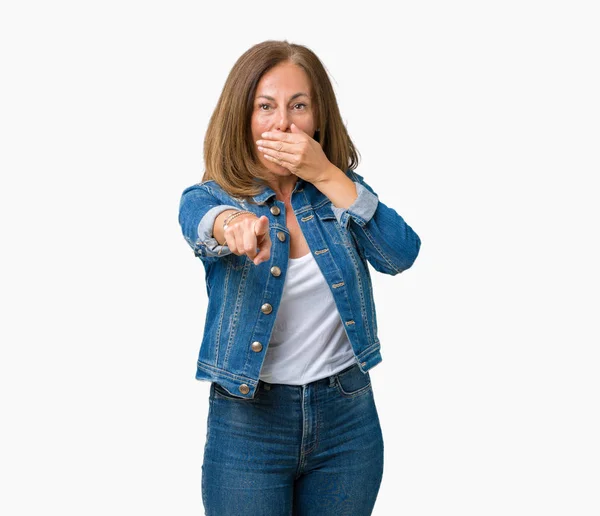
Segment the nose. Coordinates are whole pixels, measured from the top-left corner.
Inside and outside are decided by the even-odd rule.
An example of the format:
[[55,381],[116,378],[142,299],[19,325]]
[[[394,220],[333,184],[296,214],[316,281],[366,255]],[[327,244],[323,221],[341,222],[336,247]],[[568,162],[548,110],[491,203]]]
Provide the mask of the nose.
[[275,126],[276,130],[284,132],[291,131],[290,126],[290,122],[289,115],[286,108],[283,108],[280,112],[278,116],[278,120]]

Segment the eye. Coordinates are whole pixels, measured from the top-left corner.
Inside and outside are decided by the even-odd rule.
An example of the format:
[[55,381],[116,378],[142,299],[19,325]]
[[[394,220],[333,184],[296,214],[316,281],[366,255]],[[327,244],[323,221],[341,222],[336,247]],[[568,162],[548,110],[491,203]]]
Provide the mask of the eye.
[[265,111],[269,108],[271,107],[267,104],[259,104],[259,110],[261,110]]
[[298,103],[294,105],[294,108],[298,108],[296,107],[301,106],[300,110],[301,109],[302,109],[306,108],[306,104],[302,103]]

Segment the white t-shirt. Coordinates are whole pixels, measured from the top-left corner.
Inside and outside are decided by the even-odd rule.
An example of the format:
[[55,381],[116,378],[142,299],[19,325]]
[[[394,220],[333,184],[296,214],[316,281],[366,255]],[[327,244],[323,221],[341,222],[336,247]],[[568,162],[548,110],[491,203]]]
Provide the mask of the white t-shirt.
[[282,297],[271,337],[259,378],[265,382],[294,385],[303,385],[333,375],[351,365],[356,361],[331,292],[311,252],[299,258],[290,259],[284,283]]

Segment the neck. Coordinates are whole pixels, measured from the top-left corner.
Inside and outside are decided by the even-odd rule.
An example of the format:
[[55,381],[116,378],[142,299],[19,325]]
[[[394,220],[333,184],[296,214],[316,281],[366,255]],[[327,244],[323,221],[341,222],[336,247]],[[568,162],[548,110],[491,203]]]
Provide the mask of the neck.
[[277,199],[284,201],[288,201],[291,197],[292,192],[298,179],[298,176],[291,174],[293,175],[273,178],[267,182],[274,192],[275,192]]

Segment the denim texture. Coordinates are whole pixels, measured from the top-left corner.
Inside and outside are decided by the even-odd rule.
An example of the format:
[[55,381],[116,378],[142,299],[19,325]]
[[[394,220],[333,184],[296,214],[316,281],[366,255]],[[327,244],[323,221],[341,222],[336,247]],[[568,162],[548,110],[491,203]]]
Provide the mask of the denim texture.
[[202,469],[202,497],[206,516],[368,516],[372,513],[383,476],[384,458],[384,443],[369,373],[362,373],[356,364],[330,377],[301,386],[265,383],[260,379],[254,398],[246,399],[232,396],[215,382],[211,383],[206,439]]
[[[230,196],[215,182],[210,180],[186,188],[182,193],[179,212],[179,221],[184,237],[204,266],[207,292],[209,300],[196,369],[196,380],[216,382],[232,395],[242,398],[254,398],[259,382],[259,375],[271,335],[282,294],[289,255],[289,236],[284,203],[276,199],[275,191],[267,187],[250,202]],[[419,252],[421,242],[418,236],[397,212],[384,204],[360,174],[348,169],[347,176],[354,181],[358,197],[348,209],[338,208],[312,184],[299,178],[291,195],[291,203],[299,225],[321,271],[331,290],[344,328],[351,344],[360,370],[365,373],[382,360],[377,332],[376,312],[368,263],[378,272],[395,275],[411,267]],[[214,222],[219,213],[228,208],[243,209],[268,217],[272,245],[270,259],[256,267],[248,257],[233,254],[227,246],[220,246],[211,234]],[[282,273],[277,276],[271,271],[273,266],[278,266]]]

